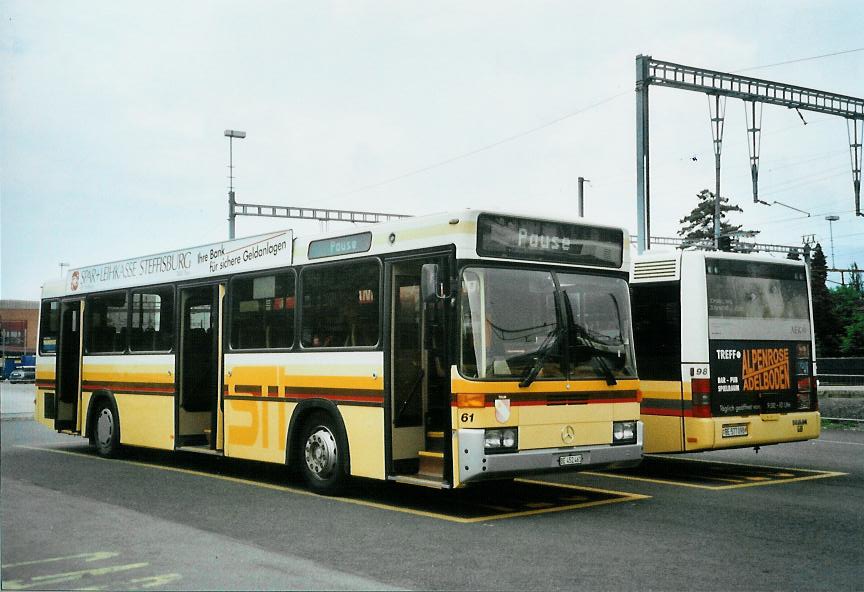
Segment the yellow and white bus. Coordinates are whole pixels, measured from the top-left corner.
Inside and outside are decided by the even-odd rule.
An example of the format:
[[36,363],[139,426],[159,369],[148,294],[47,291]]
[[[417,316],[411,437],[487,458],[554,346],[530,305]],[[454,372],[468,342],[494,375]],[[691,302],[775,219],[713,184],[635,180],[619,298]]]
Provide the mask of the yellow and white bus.
[[52,429],[89,438],[101,455],[114,455],[122,445],[186,451],[284,464],[301,472],[312,489],[326,494],[341,490],[350,475],[443,488],[540,472],[638,464],[642,454],[642,428],[629,313],[629,237],[622,228],[467,210],[404,220],[303,239],[286,231],[71,270],[64,281],[44,284],[37,370],[37,419]]
[[634,332],[643,399],[640,413],[646,429],[645,453],[663,453],[701,451],[729,448],[752,447],[817,438],[821,430],[815,380],[814,337],[808,267],[802,262],[741,254],[698,251],[681,251],[674,253],[643,254],[634,258],[631,288]]

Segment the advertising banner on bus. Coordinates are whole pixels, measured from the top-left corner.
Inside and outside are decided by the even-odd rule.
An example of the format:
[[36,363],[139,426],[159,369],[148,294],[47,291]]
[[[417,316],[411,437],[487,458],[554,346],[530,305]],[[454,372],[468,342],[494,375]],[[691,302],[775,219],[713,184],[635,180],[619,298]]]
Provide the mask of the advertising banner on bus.
[[707,258],[706,264],[709,328],[709,339],[748,339],[809,340],[811,336],[808,294],[805,268],[799,265]]
[[265,234],[141,257],[69,270],[66,279],[66,291],[71,294],[117,289],[167,282],[213,277],[274,267],[289,266],[292,262],[293,233],[290,229]]
[[794,410],[797,402],[797,376],[810,374],[809,343],[738,340],[710,340],[710,356],[712,399],[712,413],[716,416],[722,416],[788,412]]

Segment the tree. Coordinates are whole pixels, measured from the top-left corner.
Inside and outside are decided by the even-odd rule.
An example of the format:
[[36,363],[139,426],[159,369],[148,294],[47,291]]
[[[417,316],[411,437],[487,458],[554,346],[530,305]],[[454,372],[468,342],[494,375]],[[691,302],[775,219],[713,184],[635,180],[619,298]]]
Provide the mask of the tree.
[[856,262],[853,262],[850,266],[851,271],[850,274],[850,285],[860,294],[864,294],[864,273],[859,268]]
[[815,339],[818,357],[830,357],[839,354],[839,340],[840,328],[835,313],[832,295],[827,286],[827,266],[826,259],[822,250],[821,244],[817,243],[813,251],[811,262],[811,288],[813,307]]
[[845,356],[864,356],[864,293],[860,292],[854,285],[837,286],[831,292],[833,313],[838,327],[838,354]]
[[841,341],[840,352],[843,356],[857,357],[864,356],[864,312],[859,312],[850,324],[846,325],[846,332]]
[[[682,249],[695,242],[713,241],[714,233],[715,196],[709,189],[704,189],[697,194],[699,203],[691,210],[690,214],[679,220],[683,227],[678,231],[678,235],[684,238]],[[734,225],[725,220],[726,214],[730,212],[743,212],[742,207],[730,203],[729,199],[721,196],[720,215],[720,221],[721,239],[729,237],[728,241],[721,241],[721,247],[726,243],[724,250],[739,250],[737,242],[733,237],[733,233],[745,233],[750,236],[755,236],[759,231],[742,231],[742,225]]]

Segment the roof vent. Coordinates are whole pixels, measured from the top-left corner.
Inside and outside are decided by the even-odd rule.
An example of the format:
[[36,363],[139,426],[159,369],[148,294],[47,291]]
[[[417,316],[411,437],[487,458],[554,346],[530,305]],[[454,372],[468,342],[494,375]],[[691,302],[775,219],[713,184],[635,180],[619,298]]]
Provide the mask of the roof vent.
[[669,260],[635,261],[634,266],[633,279],[638,280],[667,278],[674,279],[677,277],[677,259],[670,259]]

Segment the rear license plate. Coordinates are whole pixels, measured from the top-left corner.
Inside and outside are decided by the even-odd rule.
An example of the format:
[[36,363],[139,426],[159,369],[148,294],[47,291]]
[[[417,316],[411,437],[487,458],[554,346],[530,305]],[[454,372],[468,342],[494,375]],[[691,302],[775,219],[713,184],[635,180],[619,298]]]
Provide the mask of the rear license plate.
[[578,465],[582,464],[583,460],[583,454],[570,454],[572,455],[561,456],[558,458],[558,462],[559,466],[565,466]]
[[722,426],[722,438],[748,436],[748,428],[747,424],[738,424],[736,425],[726,425]]

